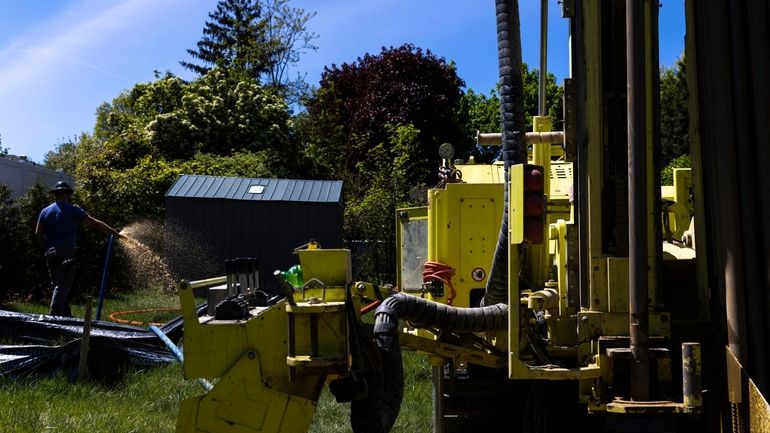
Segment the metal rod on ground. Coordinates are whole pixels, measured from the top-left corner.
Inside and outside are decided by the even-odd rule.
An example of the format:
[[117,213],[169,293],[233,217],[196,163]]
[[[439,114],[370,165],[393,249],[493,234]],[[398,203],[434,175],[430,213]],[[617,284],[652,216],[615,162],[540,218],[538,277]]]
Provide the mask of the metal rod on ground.
[[114,235],[110,235],[109,237],[107,249],[103,271],[96,313],[96,320],[100,320],[103,305],[103,301],[105,296],[110,264],[111,264],[112,249],[114,240]]
[[645,43],[644,2],[637,0],[626,0],[626,38],[628,133],[629,257],[629,296],[630,348],[632,355],[630,392],[632,400],[645,401],[650,399],[648,303],[647,192],[647,162],[646,147],[647,143],[645,105]]
[[[156,326],[152,325],[149,328],[152,332],[162,340],[166,346],[175,356],[180,363],[184,363],[184,359],[182,351],[171,341],[161,329]],[[209,392],[214,386],[207,380],[203,378],[198,378],[198,382]]]
[[79,361],[78,368],[78,373],[77,382],[83,382],[88,379],[88,374],[87,361],[89,348],[91,324],[92,297],[86,297],[84,319],[83,334],[81,340]]

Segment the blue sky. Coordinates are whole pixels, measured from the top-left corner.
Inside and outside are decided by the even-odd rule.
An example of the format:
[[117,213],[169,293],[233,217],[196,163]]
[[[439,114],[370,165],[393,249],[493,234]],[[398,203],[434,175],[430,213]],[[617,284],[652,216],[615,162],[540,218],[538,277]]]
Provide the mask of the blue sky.
[[[3,147],[9,147],[12,154],[24,154],[41,163],[45,153],[67,139],[92,130],[97,106],[139,83],[153,80],[153,70],[170,71],[188,80],[194,76],[179,66],[179,60],[188,60],[186,49],[193,48],[200,37],[208,12],[215,8],[217,0],[0,0],[0,132]],[[309,23],[309,29],[320,36],[315,42],[319,49],[305,55],[294,71],[305,75],[310,84],[317,84],[324,66],[354,61],[366,52],[375,53],[382,47],[412,43],[456,63],[459,73],[469,88],[486,93],[495,86],[497,79],[497,60],[494,1],[488,0],[292,0],[292,5],[318,13]],[[663,1],[661,12],[661,64],[669,66],[682,53],[684,32],[683,0]],[[567,52],[567,28],[556,0],[549,0],[549,69],[559,81],[568,75]],[[524,62],[535,68],[538,62],[539,0],[520,0]]]

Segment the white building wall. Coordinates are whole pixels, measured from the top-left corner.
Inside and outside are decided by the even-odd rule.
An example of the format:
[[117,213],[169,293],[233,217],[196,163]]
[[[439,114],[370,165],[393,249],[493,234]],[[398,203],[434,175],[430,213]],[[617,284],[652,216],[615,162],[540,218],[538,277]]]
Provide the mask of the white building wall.
[[74,179],[66,173],[52,170],[36,164],[30,161],[25,158],[12,155],[0,156],[0,183],[7,185],[12,190],[11,197],[15,199],[25,194],[31,186],[38,182],[47,189],[51,187],[58,181],[63,180],[69,182],[74,188]]

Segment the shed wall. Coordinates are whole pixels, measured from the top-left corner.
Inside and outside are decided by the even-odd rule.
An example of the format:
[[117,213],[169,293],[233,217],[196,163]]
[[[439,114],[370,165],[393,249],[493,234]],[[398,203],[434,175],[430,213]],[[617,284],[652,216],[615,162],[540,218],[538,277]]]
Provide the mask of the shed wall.
[[[253,201],[217,199],[166,197],[166,224],[172,224],[185,230],[210,248],[219,273],[224,274],[224,260],[237,257],[258,257],[260,264],[260,279],[264,282],[271,280],[273,271],[277,269],[285,270],[297,262],[296,256],[292,254],[293,249],[313,239],[326,248],[339,248],[343,247],[342,234],[343,207],[336,203]],[[195,275],[196,269],[178,269],[172,255],[168,253],[171,269],[187,278],[204,278],[212,275]]]

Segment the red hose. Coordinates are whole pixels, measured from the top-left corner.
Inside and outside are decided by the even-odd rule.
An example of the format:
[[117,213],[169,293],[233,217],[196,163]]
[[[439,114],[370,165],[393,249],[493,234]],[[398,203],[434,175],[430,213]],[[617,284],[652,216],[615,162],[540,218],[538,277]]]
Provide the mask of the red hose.
[[455,269],[443,263],[430,261],[426,261],[424,265],[423,281],[438,281],[440,282],[449,288],[449,295],[446,304],[451,306],[456,295],[456,292],[452,284],[451,279],[455,273]]
[[370,303],[360,309],[360,314],[366,314],[377,307],[381,304],[381,301],[377,300]]

